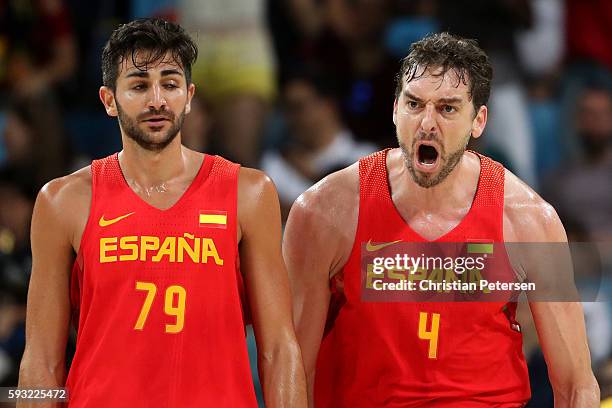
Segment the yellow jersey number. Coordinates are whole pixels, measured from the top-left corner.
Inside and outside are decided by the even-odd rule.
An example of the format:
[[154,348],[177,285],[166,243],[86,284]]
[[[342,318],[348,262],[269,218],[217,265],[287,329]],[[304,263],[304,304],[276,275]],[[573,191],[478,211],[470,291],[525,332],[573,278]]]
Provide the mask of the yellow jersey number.
[[419,339],[425,340],[429,341],[428,357],[431,359],[437,359],[438,345],[439,327],[440,319],[440,314],[436,313],[431,313],[431,326],[430,330],[427,330],[428,323],[429,317],[429,313],[425,312],[420,312],[419,316],[418,335]]
[[[164,311],[168,316],[172,316],[176,319],[173,324],[165,324],[165,333],[178,333],[183,331],[185,310],[186,292],[184,288],[178,285],[166,287],[164,299]],[[145,299],[138,318],[134,327],[135,330],[143,330],[148,315],[157,292],[157,286],[153,283],[136,281],[136,290],[147,292]]]

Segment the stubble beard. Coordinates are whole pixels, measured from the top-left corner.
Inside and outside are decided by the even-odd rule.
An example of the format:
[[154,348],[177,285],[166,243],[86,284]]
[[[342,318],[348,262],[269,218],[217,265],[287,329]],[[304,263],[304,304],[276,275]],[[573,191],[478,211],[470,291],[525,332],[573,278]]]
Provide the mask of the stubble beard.
[[402,153],[405,164],[414,182],[422,188],[430,188],[439,184],[447,178],[461,160],[469,142],[470,136],[468,135],[461,147],[450,153],[446,154],[443,143],[438,143],[442,150],[439,154],[439,159],[442,163],[442,168],[436,174],[428,174],[419,172],[413,165],[414,151],[417,142],[421,140],[435,140],[435,137],[430,135],[423,137],[415,138],[410,149],[405,144],[398,140]]
[[[130,139],[134,141],[142,148],[149,151],[156,152],[162,151],[175,139],[182,127],[185,114],[185,108],[177,118],[172,111],[160,110],[151,110],[145,114],[140,115],[135,119],[126,114],[117,101],[117,106],[119,122],[123,131]],[[151,115],[161,115],[166,117],[172,124],[164,136],[160,141],[155,141],[148,132],[142,130],[138,125],[141,116],[149,116]]]

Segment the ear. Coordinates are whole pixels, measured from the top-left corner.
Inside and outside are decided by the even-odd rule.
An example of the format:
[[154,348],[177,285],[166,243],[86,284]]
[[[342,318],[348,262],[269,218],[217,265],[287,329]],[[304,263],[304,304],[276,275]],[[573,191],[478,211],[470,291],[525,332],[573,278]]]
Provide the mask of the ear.
[[481,136],[485,128],[487,120],[488,115],[488,111],[487,107],[483,105],[479,108],[478,112],[472,122],[471,134],[473,138],[477,138]]
[[396,121],[397,115],[397,113],[398,101],[396,97],[394,101],[393,112],[393,122],[397,127],[397,119]]
[[187,102],[185,108],[185,114],[186,114],[190,113],[191,109],[191,102],[193,97],[195,93],[195,85],[192,83],[188,85]]
[[106,112],[109,116],[114,117],[118,116],[118,112],[115,99],[114,93],[109,87],[103,86],[99,90],[99,97],[105,108]]

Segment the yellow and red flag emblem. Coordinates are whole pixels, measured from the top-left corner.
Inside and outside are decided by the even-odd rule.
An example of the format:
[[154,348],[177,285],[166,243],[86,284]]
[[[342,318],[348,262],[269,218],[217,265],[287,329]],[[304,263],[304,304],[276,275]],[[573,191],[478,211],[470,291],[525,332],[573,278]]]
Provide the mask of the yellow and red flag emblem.
[[200,227],[218,228],[225,229],[227,228],[227,211],[214,211],[208,210],[206,211],[200,211],[199,218],[199,223]]

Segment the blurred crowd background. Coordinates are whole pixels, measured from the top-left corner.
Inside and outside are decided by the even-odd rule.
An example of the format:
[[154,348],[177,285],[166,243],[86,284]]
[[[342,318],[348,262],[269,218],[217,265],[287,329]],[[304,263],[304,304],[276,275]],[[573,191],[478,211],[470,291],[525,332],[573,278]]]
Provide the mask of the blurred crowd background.
[[[101,80],[100,57],[103,45],[117,25],[138,17],[157,16],[179,22],[192,34],[199,48],[199,59],[192,71],[197,95],[183,130],[184,144],[196,150],[221,154],[244,165],[260,168],[268,173],[278,188],[284,219],[293,201],[318,179],[378,149],[396,145],[392,114],[395,75],[411,43],[432,32],[447,31],[478,40],[492,60],[495,76],[489,106],[490,117],[484,137],[471,147],[502,162],[556,207],[572,241],[612,242],[612,0],[75,0],[5,0],[0,2],[0,386],[15,386],[24,345],[25,306],[30,267],[29,222],[37,191],[49,180],[75,170],[122,148],[117,122],[107,116],[97,96]],[[594,368],[602,388],[602,398],[612,397],[612,321],[608,302],[584,303]],[[530,407],[552,407],[552,395],[536,337],[525,316],[525,351],[528,358],[534,398]]]

